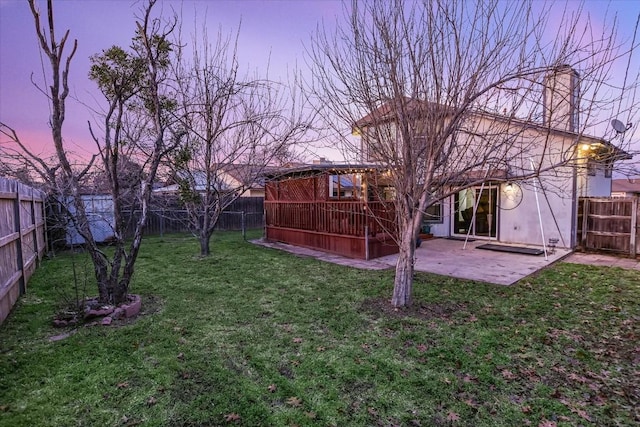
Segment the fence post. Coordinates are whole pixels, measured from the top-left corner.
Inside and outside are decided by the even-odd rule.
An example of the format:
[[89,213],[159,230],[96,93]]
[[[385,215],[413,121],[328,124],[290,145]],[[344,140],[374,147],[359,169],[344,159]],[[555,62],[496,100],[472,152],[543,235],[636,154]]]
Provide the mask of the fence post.
[[587,251],[587,233],[588,227],[587,227],[589,212],[589,198],[582,198],[583,205],[582,214],[582,230],[581,243],[582,251]]
[[40,265],[39,250],[38,240],[37,236],[38,230],[36,217],[35,200],[35,189],[30,188],[31,198],[30,203],[31,221],[30,225],[34,227],[33,232],[32,230],[33,238],[34,252],[36,256],[36,267]]
[[164,232],[164,223],[165,211],[164,207],[161,211],[160,224],[160,236],[162,239]]
[[20,295],[24,295],[26,291],[26,286],[24,264],[22,249],[22,237],[21,220],[20,205],[21,201],[20,196],[20,183],[16,182],[16,187],[14,203],[14,231],[18,233],[18,236],[16,242],[16,256],[17,268],[21,273],[19,280],[19,291]]
[[638,219],[638,203],[639,197],[636,196],[632,201],[631,225],[630,228],[630,253],[631,257],[635,258],[637,254],[636,249],[637,238],[638,230],[637,217]]
[[41,200],[41,209],[40,209],[42,217],[43,225],[43,243],[44,245],[42,249],[42,256],[49,252],[49,242],[47,218],[47,196],[42,191],[39,193]]
[[243,238],[246,242],[246,212],[243,210],[241,213],[241,225]]

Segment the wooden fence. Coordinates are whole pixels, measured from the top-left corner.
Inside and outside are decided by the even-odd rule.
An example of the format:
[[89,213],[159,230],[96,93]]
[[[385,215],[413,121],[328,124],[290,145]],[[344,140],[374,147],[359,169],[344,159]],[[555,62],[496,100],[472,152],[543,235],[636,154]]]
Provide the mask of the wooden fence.
[[[236,231],[248,229],[264,228],[264,197],[244,197],[236,200],[223,212],[216,225],[216,230],[221,231]],[[145,235],[162,235],[166,233],[192,231],[190,225],[189,219],[187,211],[179,208],[174,207],[161,209],[156,208],[149,210],[145,227]],[[132,212],[125,212],[125,216],[130,216],[129,223],[132,225],[128,231],[129,236],[133,234],[133,229],[141,211],[134,211]]]
[[639,199],[635,198],[581,198],[579,202],[578,217],[578,233],[577,240],[580,249],[584,251],[597,251],[623,254],[633,257],[640,255],[640,210],[638,209]]
[[45,223],[44,214],[45,194],[32,188],[11,180],[0,178],[0,324],[4,321],[20,296],[26,292],[27,283],[42,258],[46,248],[45,237]]

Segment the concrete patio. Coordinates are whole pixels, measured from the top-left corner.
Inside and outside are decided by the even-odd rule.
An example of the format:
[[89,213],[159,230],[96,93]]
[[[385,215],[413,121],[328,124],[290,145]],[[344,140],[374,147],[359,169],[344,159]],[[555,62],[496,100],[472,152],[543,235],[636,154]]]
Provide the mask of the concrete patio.
[[[443,239],[432,239],[423,242],[420,248],[416,250],[415,270],[433,273],[463,279],[473,280],[503,285],[511,285],[525,277],[538,271],[569,255],[571,251],[559,249],[545,259],[545,255],[528,255],[479,249],[476,247],[489,242],[482,240],[477,240],[466,244],[462,241]],[[395,266],[397,255],[377,259],[376,261]]]
[[[463,279],[479,281],[503,285],[510,285],[533,273],[538,271],[569,255],[572,251],[564,250],[557,250],[546,259],[544,255],[526,255],[478,249],[476,247],[488,242],[481,240],[467,243],[466,248],[463,241],[436,238],[423,242],[420,248],[416,249],[416,258],[415,267],[416,271],[428,272]],[[267,242],[260,240],[255,240],[256,244],[287,251],[300,256],[309,256],[328,262],[364,269],[385,269],[395,267],[398,255],[391,255],[367,261],[347,258],[314,250],[281,243]]]

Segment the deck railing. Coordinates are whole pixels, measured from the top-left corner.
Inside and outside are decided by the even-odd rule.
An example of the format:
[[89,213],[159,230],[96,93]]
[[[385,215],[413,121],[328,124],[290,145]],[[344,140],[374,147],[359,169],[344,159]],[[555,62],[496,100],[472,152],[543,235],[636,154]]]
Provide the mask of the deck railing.
[[367,234],[371,236],[382,233],[395,234],[395,211],[391,203],[381,202],[345,201],[318,201],[300,202],[278,201],[265,201],[266,226],[295,229],[330,234],[363,237]]

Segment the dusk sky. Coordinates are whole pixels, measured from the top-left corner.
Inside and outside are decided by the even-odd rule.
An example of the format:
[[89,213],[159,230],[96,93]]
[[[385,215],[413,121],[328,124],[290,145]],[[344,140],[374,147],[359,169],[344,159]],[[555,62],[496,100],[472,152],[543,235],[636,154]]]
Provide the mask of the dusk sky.
[[[335,23],[336,16],[342,13],[342,4],[337,1],[176,1],[160,0],[156,12],[163,6],[167,17],[171,15],[171,7],[183,15],[183,33],[189,39],[195,15],[200,27],[205,19],[209,34],[214,37],[221,25],[224,32],[235,31],[242,20],[239,44],[240,65],[264,75],[270,57],[269,77],[275,80],[285,80],[292,67],[304,65],[304,43],[308,44],[311,34],[324,19]],[[26,0],[0,0],[0,120],[17,130],[22,140],[36,147],[38,141],[50,142],[51,136],[47,123],[49,112],[46,99],[31,83],[31,77],[38,85],[43,83],[42,63],[31,14]],[[78,39],[78,50],[74,57],[69,78],[72,96],[90,105],[95,105],[94,97],[100,101],[101,97],[94,83],[88,80],[89,57],[114,45],[128,47],[134,32],[134,14],[138,14],[145,2],[126,0],[55,0],[54,4],[57,38],[61,37],[66,29],[70,29],[70,39]],[[96,152],[95,144],[91,141],[86,122],[90,119],[85,107],[75,100],[69,98],[63,134],[70,149],[82,155]],[[41,14],[46,17],[46,1],[40,1]],[[47,58],[43,55],[44,66],[49,67]]]
[[[182,13],[185,34],[190,35],[195,14],[200,24],[206,19],[209,35],[216,35],[219,27],[228,32],[235,29],[242,19],[239,48],[240,63],[260,72],[265,72],[267,59],[271,56],[270,77],[277,80],[286,78],[287,70],[297,66],[303,70],[305,66],[304,44],[308,45],[312,34],[321,22],[333,27],[337,17],[342,15],[343,4],[333,0],[271,1],[159,1],[160,5],[168,12],[173,8]],[[25,0],[0,0],[0,120],[17,130],[22,140],[35,148],[52,138],[47,124],[49,113],[46,99],[31,83],[32,78],[38,84],[43,85],[42,60],[47,71],[49,66],[45,57],[41,58],[30,10]],[[57,38],[61,37],[66,29],[70,29],[70,40],[78,39],[78,49],[71,67],[70,83],[72,96],[92,106],[100,96],[93,82],[88,80],[89,57],[113,45],[129,46],[134,29],[134,16],[144,4],[140,1],[122,0],[56,0],[54,4]],[[87,131],[88,109],[75,100],[69,99],[64,135],[70,150],[83,156],[96,151]],[[594,20],[603,19],[608,6],[610,15],[617,11],[620,20],[619,35],[622,40],[630,40],[640,12],[640,2],[636,0],[623,0],[614,2],[594,1],[587,2],[586,10]],[[637,53],[630,73],[635,77],[640,63]],[[46,1],[40,1],[40,9],[46,16]]]

